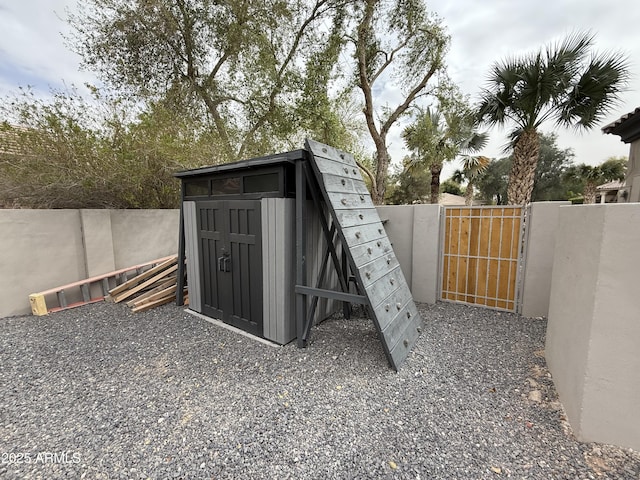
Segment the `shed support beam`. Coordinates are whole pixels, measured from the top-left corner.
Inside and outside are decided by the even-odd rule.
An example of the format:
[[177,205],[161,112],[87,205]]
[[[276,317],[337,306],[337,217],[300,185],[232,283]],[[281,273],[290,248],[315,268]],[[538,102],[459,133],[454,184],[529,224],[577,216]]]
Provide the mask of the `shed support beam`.
[[178,265],[177,278],[176,306],[184,306],[184,295],[185,273],[185,252],[184,209],[185,191],[184,182],[181,182],[181,197],[179,219]]
[[[295,172],[296,194],[295,200],[296,214],[296,285],[305,285],[307,276],[306,267],[306,231],[307,227],[306,218],[306,212],[307,182],[304,170],[304,160],[297,160],[295,166]],[[307,298],[305,294],[296,291],[296,324],[297,344],[298,348],[304,348],[305,344],[303,337]]]
[[338,300],[352,303],[368,305],[369,303],[368,297],[365,296],[331,290],[313,288],[301,285],[296,285],[295,289],[296,293],[304,293],[305,295],[309,295]]

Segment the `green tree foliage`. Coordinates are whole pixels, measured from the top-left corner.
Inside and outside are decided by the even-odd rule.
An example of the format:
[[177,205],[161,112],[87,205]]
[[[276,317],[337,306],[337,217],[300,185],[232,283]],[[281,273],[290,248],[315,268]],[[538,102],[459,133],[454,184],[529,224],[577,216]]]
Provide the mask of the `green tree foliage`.
[[201,131],[201,125],[188,117],[177,117],[161,105],[154,105],[134,119],[129,119],[127,114],[133,107],[123,104],[121,99],[107,98],[100,99],[100,110],[74,92],[56,93],[52,101],[41,100],[26,92],[0,106],[0,113],[22,127],[16,128],[5,122],[0,130],[0,185],[0,204],[11,207],[48,208],[174,208],[178,206],[179,183],[173,176],[173,172],[185,168],[217,163],[223,159]]
[[479,191],[481,197],[490,203],[498,205],[507,205],[507,189],[509,172],[511,165],[510,158],[504,157],[499,159],[492,159],[489,163],[484,171],[477,179],[475,184]]
[[417,165],[411,166],[410,160],[407,157],[403,163],[403,167],[396,172],[390,177],[389,186],[386,193],[385,203],[400,205],[405,204],[422,203],[429,198],[431,173],[427,165]]
[[[575,186],[564,177],[564,172],[569,168],[574,157],[572,149],[561,149],[557,144],[557,134],[553,133],[548,134],[540,133],[540,156],[534,179],[534,188],[532,194],[532,201],[548,201],[567,200],[570,195],[569,191]],[[476,183],[481,195],[485,200],[499,204],[507,204],[507,189],[509,173],[512,162],[512,156],[496,160],[492,160],[479,177]]]
[[573,150],[569,148],[565,149],[561,149],[557,144],[557,134],[553,133],[548,134],[540,133],[540,150],[538,163],[534,179],[534,186],[531,201],[551,201],[564,200],[568,199],[567,185],[563,181],[563,173],[572,163],[574,156]]
[[[357,86],[361,90],[364,101],[363,111],[368,131],[375,145],[376,153],[373,172],[367,170],[372,186],[372,196],[374,203],[378,204],[384,201],[390,158],[387,147],[387,137],[391,128],[415,103],[419,98],[436,92],[438,75],[445,73],[444,57],[450,42],[438,20],[428,13],[422,0],[393,0],[389,2],[378,0],[365,0],[352,3],[352,13],[355,24],[355,33],[351,36],[355,49]],[[383,105],[377,100],[374,92],[385,82],[393,79],[401,89],[400,101],[395,105]]]
[[[71,43],[84,60],[84,65],[98,74],[107,85],[130,92],[135,98],[167,103],[169,109],[187,108],[188,113],[208,120],[213,138],[225,159],[233,160],[275,151],[299,128],[300,114],[309,115],[304,103],[313,97],[320,112],[332,106],[326,97],[342,40],[344,13],[341,2],[330,0],[291,1],[271,0],[260,1],[162,0],[90,0],[83,3],[80,12],[69,17],[76,34]],[[330,113],[324,117],[329,124],[335,121]],[[311,125],[310,130],[317,131],[319,125]]]
[[451,179],[455,182],[460,183],[466,182],[465,199],[465,205],[470,206],[472,205],[475,191],[475,183],[482,174],[487,168],[490,162],[489,157],[479,156],[466,156],[463,161],[463,167],[455,172]]
[[427,108],[414,122],[405,128],[402,135],[406,146],[411,153],[411,162],[409,168],[419,164],[428,166],[431,173],[431,203],[438,203],[440,176],[444,163],[453,160],[460,155],[467,156],[480,151],[486,145],[488,138],[486,134],[478,132],[476,114],[456,89],[452,88],[444,95],[440,97],[440,110]]
[[454,195],[460,196],[464,196],[465,192],[464,188],[462,187],[460,183],[450,178],[446,180],[440,184],[440,193],[448,193]]
[[568,168],[563,174],[565,181],[579,183],[582,187],[583,203],[588,204],[592,204],[596,202],[597,186],[601,184],[616,180],[624,180],[627,166],[627,157],[611,157],[599,165],[593,166],[584,164],[574,165]]
[[479,116],[490,125],[512,126],[510,134],[513,148],[513,160],[509,177],[508,195],[510,204],[523,205],[531,201],[536,169],[539,157],[540,146],[538,130],[544,122],[554,120],[557,125],[582,129],[589,129],[599,124],[615,103],[621,90],[625,85],[629,77],[627,62],[623,56],[614,53],[599,55],[592,52],[594,36],[584,33],[567,36],[564,41],[546,47],[537,52],[517,58],[510,58],[493,65],[488,80],[488,87],[482,92]]

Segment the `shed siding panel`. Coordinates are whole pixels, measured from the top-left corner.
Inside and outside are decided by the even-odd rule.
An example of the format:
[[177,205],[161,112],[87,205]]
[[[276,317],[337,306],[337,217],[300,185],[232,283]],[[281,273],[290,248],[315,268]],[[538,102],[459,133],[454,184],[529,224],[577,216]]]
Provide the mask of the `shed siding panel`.
[[189,308],[202,314],[200,269],[198,263],[198,248],[197,233],[196,206],[194,201],[184,201],[183,206],[185,241],[185,250],[187,269],[187,275],[189,298]]
[[284,284],[287,290],[283,291],[284,313],[284,334],[285,338],[293,340],[297,337],[295,315],[295,305],[296,297],[294,293],[295,279],[295,263],[296,259],[295,252],[295,199],[288,198],[277,199],[284,204],[284,219],[286,227],[286,234],[283,243],[284,267]]
[[281,344],[287,343],[295,338],[295,324],[293,316],[293,273],[295,258],[292,239],[294,235],[294,200],[283,198],[263,198],[262,203],[263,232],[263,271],[264,337]]

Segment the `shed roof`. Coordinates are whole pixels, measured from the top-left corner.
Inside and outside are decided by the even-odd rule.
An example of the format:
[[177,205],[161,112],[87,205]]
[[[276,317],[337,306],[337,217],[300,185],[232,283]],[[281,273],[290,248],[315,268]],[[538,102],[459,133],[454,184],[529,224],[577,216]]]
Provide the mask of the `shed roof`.
[[618,119],[602,128],[602,131],[606,134],[614,134],[620,136],[622,141],[625,143],[630,143],[636,140],[640,139],[640,107],[636,107],[633,111],[622,116]]
[[307,153],[305,149],[301,149],[292,151],[234,162],[181,171],[174,174],[177,178],[185,178],[194,177],[216,173],[249,169],[281,164],[285,163],[292,164],[297,160],[304,158]]

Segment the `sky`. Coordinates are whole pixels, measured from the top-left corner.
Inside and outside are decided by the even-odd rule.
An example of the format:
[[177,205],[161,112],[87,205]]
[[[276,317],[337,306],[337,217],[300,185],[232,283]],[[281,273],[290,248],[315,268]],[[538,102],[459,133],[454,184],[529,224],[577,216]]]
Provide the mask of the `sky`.
[[[619,51],[627,55],[630,64],[631,78],[628,88],[621,96],[620,104],[606,116],[603,126],[640,106],[640,11],[635,0],[619,0],[613,3],[605,0],[465,0],[427,0],[428,8],[438,14],[451,37],[451,46],[447,61],[450,76],[472,100],[476,101],[492,64],[505,58],[535,51],[549,42],[561,40],[569,33],[588,30],[596,35],[595,50],[599,52]],[[70,33],[65,20],[65,7],[74,8],[77,0],[0,0],[0,97],[16,92],[20,86],[30,85],[36,93],[46,95],[49,89],[98,82],[90,73],[79,70],[80,58],[65,45],[62,33]],[[628,155],[628,148],[617,136],[605,135],[598,128],[587,132],[577,132],[559,129],[558,147],[574,149],[576,163],[598,164],[611,156]],[[489,131],[490,143],[482,154],[489,157],[500,157],[507,139],[505,130],[494,128]],[[405,155],[398,127],[390,135],[388,146],[393,159],[400,160]],[[387,85],[381,90],[393,98],[394,85]],[[443,173],[443,179],[452,173],[457,165],[449,165]],[[542,126],[544,132],[554,131],[554,124],[550,123]]]

